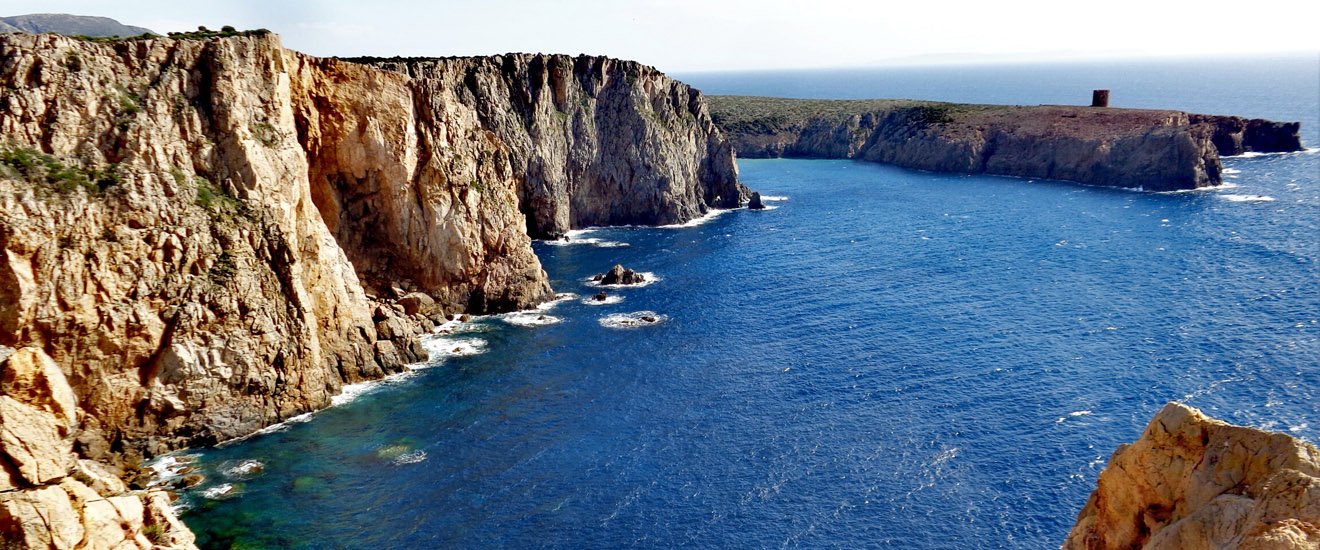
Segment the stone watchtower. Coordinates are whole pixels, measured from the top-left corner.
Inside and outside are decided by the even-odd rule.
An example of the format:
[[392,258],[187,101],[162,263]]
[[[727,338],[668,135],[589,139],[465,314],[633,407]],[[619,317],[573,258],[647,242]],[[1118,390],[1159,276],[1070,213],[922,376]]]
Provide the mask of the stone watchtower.
[[1093,93],[1091,107],[1109,107],[1109,100],[1110,90],[1093,90]]

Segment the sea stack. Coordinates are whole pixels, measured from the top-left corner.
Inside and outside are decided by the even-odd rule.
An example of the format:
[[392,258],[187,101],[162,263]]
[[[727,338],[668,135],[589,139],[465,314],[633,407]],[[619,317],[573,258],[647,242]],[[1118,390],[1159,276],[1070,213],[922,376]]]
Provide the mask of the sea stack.
[[759,192],[753,192],[750,200],[748,206],[748,210],[763,210],[766,208],[762,201],[761,196]]
[[628,285],[637,284],[645,282],[645,277],[631,269],[627,269],[616,263],[607,273],[597,275],[593,280],[597,280],[601,285]]

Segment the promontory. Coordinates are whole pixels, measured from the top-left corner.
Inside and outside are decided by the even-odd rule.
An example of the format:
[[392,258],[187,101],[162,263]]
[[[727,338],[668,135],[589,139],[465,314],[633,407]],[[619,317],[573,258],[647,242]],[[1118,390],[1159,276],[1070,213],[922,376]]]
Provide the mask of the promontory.
[[1201,115],[1169,110],[1124,109],[1107,107],[974,105],[910,100],[828,100],[735,96],[709,96],[712,115],[741,158],[821,158],[865,160],[936,172],[999,175],[1070,181],[1084,184],[1161,191],[1192,189],[1222,184],[1221,157],[1253,152],[1289,152],[1303,150],[1298,132],[1300,124],[1226,116]]

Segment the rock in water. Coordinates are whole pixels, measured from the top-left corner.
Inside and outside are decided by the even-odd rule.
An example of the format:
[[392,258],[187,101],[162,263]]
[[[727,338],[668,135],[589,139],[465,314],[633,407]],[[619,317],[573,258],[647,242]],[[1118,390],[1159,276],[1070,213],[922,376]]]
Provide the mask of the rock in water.
[[1177,403],[1169,403],[1153,419],[1132,445],[1121,445],[1099,476],[1097,489],[1092,493],[1064,544],[1063,550],[1106,550],[1129,549],[1160,550],[1239,549],[1315,550],[1320,545],[1320,452],[1315,447],[1287,435],[1232,425],[1203,416],[1201,412]]
[[753,192],[750,200],[748,206],[748,210],[763,210],[766,208],[762,201],[762,199],[759,192]]
[[598,275],[598,281],[604,285],[626,285],[637,284],[645,282],[645,277],[631,269],[626,269],[617,263],[611,270],[604,274]]
[[606,301],[608,297],[606,291],[602,291],[595,295],[592,299],[593,301],[602,302]]

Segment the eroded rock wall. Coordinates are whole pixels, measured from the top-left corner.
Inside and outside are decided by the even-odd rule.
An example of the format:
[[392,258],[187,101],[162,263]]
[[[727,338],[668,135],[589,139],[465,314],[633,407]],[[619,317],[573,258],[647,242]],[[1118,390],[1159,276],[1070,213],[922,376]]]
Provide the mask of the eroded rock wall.
[[1246,119],[1241,117],[1192,114],[1190,118],[1193,123],[1210,125],[1214,130],[1213,140],[1220,156],[1235,156],[1250,152],[1267,153],[1299,151],[1303,149],[1299,132],[1300,122],[1278,122],[1262,119]]
[[195,549],[194,536],[175,516],[170,507],[170,496],[163,491],[131,491],[121,480],[96,462],[76,458],[73,437],[77,427],[77,408],[73,392],[57,364],[38,348],[0,348],[0,447],[0,548],[83,549]]
[[700,216],[712,208],[736,208],[751,195],[738,181],[732,148],[713,123],[700,92],[640,63],[601,57],[529,54],[511,54],[488,57],[400,61],[360,60],[414,77],[419,85],[419,95],[429,99],[431,112],[475,123],[508,146],[493,161],[510,163],[512,173],[525,175],[518,187],[519,204],[527,219],[529,233],[536,237],[555,237],[571,229],[602,225],[659,225],[677,223]]
[[1152,420],[1134,444],[1119,446],[1100,476],[1097,485],[1063,546],[1064,550],[1107,550],[1130,549],[1159,550],[1252,549],[1297,550],[1320,548],[1320,450],[1289,436],[1226,424],[1180,404],[1170,402]]
[[[302,56],[283,50],[274,36],[201,41],[151,40],[102,45],[51,35],[19,35],[0,38],[0,81],[8,84],[0,100],[0,127],[10,159],[0,185],[0,345],[42,348],[66,371],[82,412],[77,445],[85,457],[137,456],[244,435],[283,418],[325,406],[343,383],[381,376],[421,357],[415,338],[378,339],[376,314],[354,270],[312,201],[307,155],[299,140],[294,82],[305,82]],[[114,172],[118,179],[81,187],[53,173]],[[23,173],[14,155],[46,158],[47,170]]]

